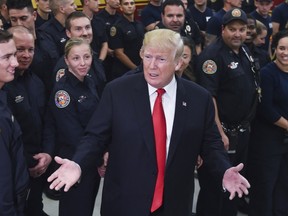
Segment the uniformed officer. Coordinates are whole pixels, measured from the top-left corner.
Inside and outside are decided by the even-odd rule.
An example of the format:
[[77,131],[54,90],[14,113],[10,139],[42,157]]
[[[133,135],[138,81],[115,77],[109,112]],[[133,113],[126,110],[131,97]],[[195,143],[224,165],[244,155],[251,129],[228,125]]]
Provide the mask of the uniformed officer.
[[57,53],[61,56],[64,54],[64,49],[67,38],[65,31],[65,21],[68,15],[74,11],[76,10],[76,6],[74,2],[74,0],[50,0],[50,9],[51,9],[54,16],[49,20],[39,27],[39,31],[42,32],[43,36],[45,40],[49,40],[53,42],[56,46],[56,50],[53,51]]
[[161,16],[162,20],[156,26],[156,28],[165,28],[178,32],[182,36],[189,38],[191,42],[195,48],[193,51],[193,55],[199,54],[201,51],[201,41],[202,43],[201,34],[197,24],[194,21],[192,17],[188,20],[185,19],[185,8],[183,2],[180,0],[168,0],[163,3]]
[[1,90],[5,83],[12,81],[14,77],[15,68],[19,65],[16,58],[16,49],[15,44],[12,38],[12,34],[2,30],[0,30],[0,156],[1,160],[0,167],[0,215],[11,215],[24,216],[24,211],[26,199],[28,191],[29,178],[26,163],[23,152],[23,145],[21,137],[21,131],[19,126],[11,112],[8,108],[7,103],[6,92]]
[[[57,139],[57,153],[65,158],[71,159],[79,144],[85,128],[92,115],[97,107],[99,100],[93,80],[87,74],[90,68],[92,61],[92,50],[88,42],[82,38],[72,38],[67,43],[65,47],[65,60],[68,67],[65,71],[65,74],[55,85],[50,98],[47,116],[47,124],[45,128],[45,142],[52,143]],[[66,193],[61,194],[59,206],[59,216],[76,215],[91,216],[94,208],[94,204],[100,181],[100,177],[97,171],[97,164],[93,164],[86,171],[82,177],[81,182],[78,186]],[[99,161],[99,167],[102,161]]]
[[111,72],[114,60],[114,51],[111,47],[111,39],[110,32],[115,23],[121,16],[119,12],[116,10],[119,9],[120,4],[119,0],[106,0],[106,3],[105,8],[99,11],[96,16],[104,21],[106,28],[106,32],[108,39],[108,50],[106,58],[103,63],[105,69],[107,80],[109,81],[113,79]]
[[44,174],[52,160],[54,146],[44,146],[42,141],[43,129],[43,120],[46,107],[45,92],[45,86],[35,73],[32,73],[30,67],[34,54],[34,38],[31,32],[26,28],[22,26],[15,26],[7,30],[13,34],[13,39],[15,43],[17,51],[16,55],[19,65],[16,69],[15,74],[15,79],[5,85],[3,89],[7,92],[8,105],[19,124],[21,128],[25,155],[30,175],[30,194],[27,203],[26,214],[30,216],[46,215],[43,211],[42,194],[45,182],[46,183]]
[[[247,23],[247,17],[244,11],[240,9],[233,9],[228,11],[223,18],[222,36],[209,46],[205,48],[199,57],[197,64],[197,71],[200,71],[200,84],[210,91],[213,97],[216,112],[215,120],[221,135],[224,146],[229,154],[231,163],[236,164],[240,162],[245,163],[250,133],[250,123],[253,118],[258,99],[258,90],[260,94],[260,89],[258,83],[258,74],[255,68],[254,61],[247,47],[243,43],[246,37]],[[237,214],[237,201],[230,201],[227,195],[216,189],[215,185],[215,181],[211,181],[211,174],[207,172],[205,161],[198,171],[199,181],[201,187],[198,198],[197,209],[197,215],[233,216]]]
[[[75,11],[70,14],[67,18],[65,24],[67,37],[70,38],[80,37],[86,40],[90,45],[93,40],[93,33],[90,20],[85,14],[79,11]],[[100,97],[106,83],[106,79],[105,72],[103,66],[101,62],[98,58],[98,56],[93,50],[93,58],[92,65],[88,73],[88,77],[89,75],[95,83],[96,89],[97,89],[97,93]],[[53,79],[53,83],[58,82],[61,77],[65,74],[65,69],[68,67],[64,59],[64,54],[58,61],[55,67],[54,67],[52,79]]]
[[128,71],[137,67],[141,63],[141,59],[139,54],[144,36],[145,31],[144,27],[142,23],[134,19],[134,13],[136,8],[134,0],[121,0],[120,5],[120,9],[122,12],[122,16],[114,25],[110,30],[111,41],[111,48],[114,49],[115,60],[113,64],[112,71],[112,76],[114,79],[121,76]]

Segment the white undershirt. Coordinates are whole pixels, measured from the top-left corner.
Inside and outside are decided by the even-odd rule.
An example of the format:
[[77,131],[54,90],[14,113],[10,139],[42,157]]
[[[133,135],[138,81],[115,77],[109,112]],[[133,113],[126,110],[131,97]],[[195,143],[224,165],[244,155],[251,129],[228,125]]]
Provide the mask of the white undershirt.
[[[168,155],[173,125],[175,112],[176,96],[177,83],[174,75],[173,78],[169,84],[164,87],[165,91],[165,92],[162,96],[162,101],[166,122],[166,135],[167,133],[166,142],[166,160],[168,156]],[[152,114],[154,106],[155,101],[157,96],[156,88],[152,87],[149,83],[148,88],[150,101],[151,113]]]

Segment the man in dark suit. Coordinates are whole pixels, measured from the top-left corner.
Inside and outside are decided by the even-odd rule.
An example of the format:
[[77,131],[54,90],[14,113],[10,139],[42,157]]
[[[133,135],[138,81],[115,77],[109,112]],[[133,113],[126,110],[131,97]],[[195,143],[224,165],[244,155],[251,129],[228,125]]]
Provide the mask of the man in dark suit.
[[[191,82],[183,80],[175,76],[175,72],[181,65],[181,57],[183,50],[183,44],[180,34],[167,29],[158,29],[146,33],[140,53],[143,60],[143,72],[117,79],[106,86],[101,101],[88,126],[86,132],[72,161],[56,157],[55,160],[62,166],[47,179],[51,183],[50,188],[58,190],[64,186],[64,191],[73,190],[72,186],[81,178],[81,172],[87,172],[87,165],[91,163],[97,163],[105,150],[109,150],[109,159],[105,177],[102,199],[101,215],[108,216],[147,216],[151,215],[172,216],[191,216],[194,187],[194,168],[199,154],[213,174],[219,186],[219,191],[226,188],[231,194],[229,199],[233,199],[236,193],[240,196],[248,193],[249,183],[239,172],[243,167],[243,163],[235,167],[231,167],[214,120],[214,108],[212,99],[209,93],[201,87]],[[154,117],[154,107],[160,103],[156,92],[164,90],[162,104],[164,109],[166,128],[165,132],[164,145],[166,155],[164,158],[165,168],[159,164],[158,140],[159,136]],[[164,177],[162,185],[160,179],[161,169]],[[155,187],[162,193],[154,193]],[[155,207],[155,202],[157,195],[159,201]]]

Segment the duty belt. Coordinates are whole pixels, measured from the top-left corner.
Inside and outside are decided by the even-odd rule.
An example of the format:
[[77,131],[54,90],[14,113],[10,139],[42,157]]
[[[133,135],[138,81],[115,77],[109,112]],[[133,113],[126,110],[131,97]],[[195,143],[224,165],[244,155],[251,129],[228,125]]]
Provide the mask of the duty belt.
[[222,127],[225,133],[226,132],[238,132],[242,133],[248,130],[249,132],[250,130],[250,122],[246,121],[244,121],[239,124],[227,124],[223,122],[221,122]]

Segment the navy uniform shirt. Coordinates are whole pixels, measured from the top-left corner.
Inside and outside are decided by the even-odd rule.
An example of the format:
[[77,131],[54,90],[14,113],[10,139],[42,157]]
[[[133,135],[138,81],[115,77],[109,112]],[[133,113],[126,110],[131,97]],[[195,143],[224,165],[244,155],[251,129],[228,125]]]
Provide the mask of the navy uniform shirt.
[[7,102],[6,93],[0,89],[0,156],[1,160],[0,167],[0,215],[17,215],[21,216],[24,215],[16,211],[16,206],[15,197],[22,192],[27,189],[29,181],[29,176],[27,168],[25,161],[23,150],[23,146],[21,138],[21,132],[20,128],[8,107],[7,106]]
[[83,82],[79,81],[72,73],[66,70],[64,75],[55,85],[50,98],[47,113],[47,125],[45,125],[45,142],[49,143],[54,142],[57,136],[58,151],[57,154],[62,157],[71,158],[80,142],[80,138],[84,135],[84,130],[94,112],[98,106],[99,98],[96,92],[94,83],[90,76],[86,76]]
[[206,31],[207,34],[216,35],[218,37],[222,36],[221,35],[222,29],[222,21],[224,14],[225,16],[226,11],[224,9],[220,9],[215,15],[210,18],[207,24]]
[[102,45],[104,42],[108,42],[108,36],[107,38],[106,28],[105,24],[103,20],[94,15],[91,21],[91,23],[93,34],[93,40],[91,44],[92,49],[96,52],[97,56],[99,57],[102,46]]
[[[256,92],[256,88],[254,80],[254,75],[251,69],[251,64],[241,47],[238,54],[234,53],[224,42],[221,37],[204,49],[200,55],[197,62],[197,71],[199,72],[200,84],[208,90],[214,98],[216,98],[218,109],[219,117],[221,121],[227,124],[240,124],[250,112],[255,100]],[[247,47],[245,45],[245,49],[250,59],[251,54],[249,52]]]
[[44,85],[40,79],[33,73],[29,69],[21,75],[15,76],[14,80],[8,83],[6,83],[3,89],[7,92],[8,105],[19,124],[23,133],[22,134],[24,146],[24,150],[28,166],[30,168],[35,166],[39,162],[33,158],[33,156],[38,153],[43,152],[47,153],[51,155],[53,151],[53,147],[47,146],[46,147],[42,145],[43,120],[46,106],[45,91]]
[[[90,69],[87,75],[88,76],[94,81],[96,90],[99,97],[101,97],[103,90],[106,84],[106,78],[104,68],[102,64],[97,57],[95,53],[93,55],[93,61]],[[67,65],[64,59],[64,56],[62,56],[57,63],[53,70],[52,80],[53,84],[53,85],[60,80],[61,77],[65,75],[66,72],[69,72],[66,70],[67,66]]]
[[44,32],[43,37],[46,36],[46,40],[51,40],[56,46],[57,50],[56,50],[59,55],[60,56],[64,55],[64,50],[66,42],[68,39],[67,35],[66,34],[66,29],[61,24],[55,17],[52,17],[51,19],[46,22],[38,28],[40,32]]
[[[143,41],[145,31],[144,27],[142,23],[138,21],[131,22],[122,16],[119,20],[115,23],[114,30],[110,29],[111,42],[110,40],[111,48],[114,50],[119,48],[123,48],[124,52],[135,65],[139,65],[141,61],[141,58],[139,54]],[[125,73],[131,69],[127,67],[117,59],[115,57],[113,68],[113,72],[114,78],[121,76]]]
[[151,24],[156,22],[157,21],[161,21],[161,12],[162,8],[161,6],[157,6],[153,5],[150,3],[148,3],[143,9],[141,12],[141,21],[145,27],[146,27]]
[[272,22],[280,23],[279,24],[279,31],[286,29],[284,28],[288,29],[288,3],[282,2],[282,3],[274,8],[272,12],[272,18],[271,16]]
[[197,9],[196,9],[194,5],[192,5],[189,9],[194,20],[198,25],[200,30],[206,32],[206,28],[208,20],[213,16],[213,13],[211,9],[207,7],[204,12],[202,12]]

